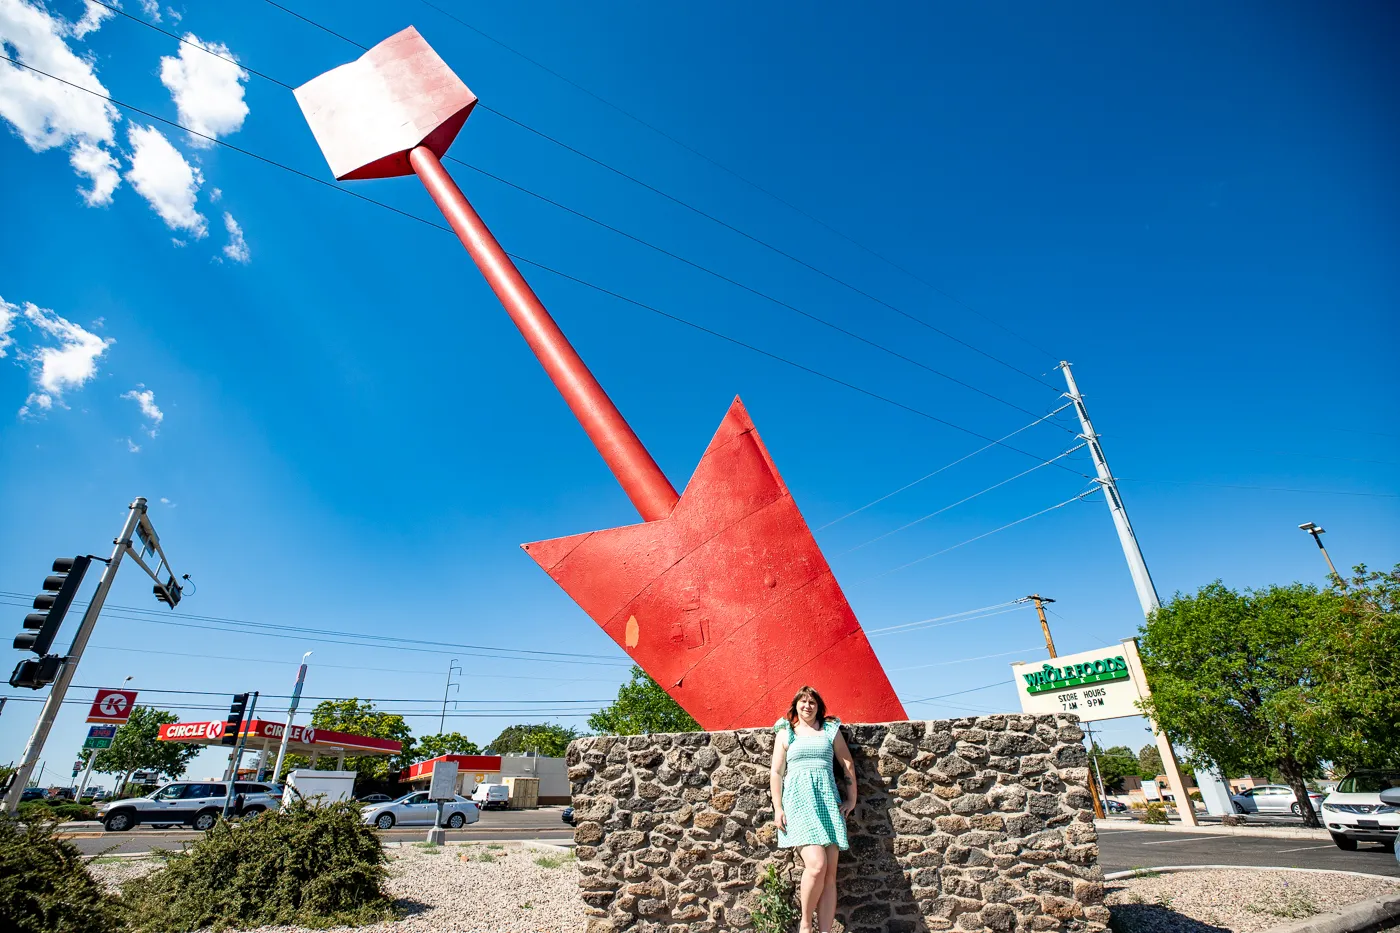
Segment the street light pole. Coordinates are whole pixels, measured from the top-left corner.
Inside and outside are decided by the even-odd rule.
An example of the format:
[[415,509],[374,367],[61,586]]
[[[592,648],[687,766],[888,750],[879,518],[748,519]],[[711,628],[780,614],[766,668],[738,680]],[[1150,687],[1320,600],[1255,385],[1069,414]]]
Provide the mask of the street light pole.
[[454,670],[460,674],[464,670],[457,663],[458,659],[453,658],[449,664],[449,669],[447,673],[447,683],[445,687],[440,720],[439,734],[442,734],[445,727],[445,714],[448,701],[448,694],[451,688],[456,687],[460,690],[460,684],[454,684],[452,681],[452,674]]
[[297,709],[307,670],[306,662],[313,652],[308,651],[303,656],[288,711],[287,719],[281,739],[277,756],[272,775],[272,781],[276,784],[280,779],[280,775],[286,752],[291,732],[293,719]]
[[1339,581],[1344,582],[1338,573],[1321,539],[1321,535],[1325,533],[1325,529],[1312,522],[1307,522],[1297,526],[1312,536],[1325,559],[1332,575]]

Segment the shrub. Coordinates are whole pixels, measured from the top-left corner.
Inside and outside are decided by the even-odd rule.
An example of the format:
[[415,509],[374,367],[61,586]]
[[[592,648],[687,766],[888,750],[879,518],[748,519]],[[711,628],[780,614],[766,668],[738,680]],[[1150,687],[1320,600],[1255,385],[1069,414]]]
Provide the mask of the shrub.
[[1168,823],[1168,818],[1165,805],[1161,803],[1154,802],[1146,805],[1143,809],[1140,818],[1141,822],[1152,824],[1164,824]]
[[795,898],[795,889],[790,879],[780,872],[777,863],[769,863],[761,880],[755,906],[751,913],[756,933],[788,933],[798,921],[801,912]]
[[279,925],[313,926],[359,925],[395,917],[383,885],[386,878],[385,858],[374,830],[361,822],[358,806],[349,803],[319,804],[297,799],[255,818],[219,823],[185,851],[167,855],[165,868],[124,884],[121,905],[130,929],[139,933],[171,933],[206,928],[221,929]]
[[88,871],[77,848],[54,835],[52,821],[34,820],[24,822],[0,816],[0,929],[17,933],[105,933],[120,926],[105,889]]

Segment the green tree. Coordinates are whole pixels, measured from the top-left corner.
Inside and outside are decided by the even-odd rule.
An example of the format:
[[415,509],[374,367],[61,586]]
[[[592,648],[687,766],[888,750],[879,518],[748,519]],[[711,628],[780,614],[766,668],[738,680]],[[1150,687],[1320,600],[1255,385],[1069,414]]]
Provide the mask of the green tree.
[[201,746],[179,742],[159,742],[159,729],[161,725],[179,722],[179,717],[171,712],[138,705],[133,707],[129,721],[117,727],[111,747],[97,752],[92,770],[103,774],[121,775],[120,783],[124,785],[129,779],[132,772],[139,770],[152,770],[162,777],[174,779],[183,774],[188,763],[202,751]]
[[622,735],[702,731],[697,722],[638,665],[631,668],[631,679],[620,687],[615,702],[593,714],[588,720],[588,727],[596,733]]
[[1141,776],[1150,778],[1165,773],[1165,768],[1159,749],[1154,745],[1144,745],[1137,754]]
[[1308,798],[1305,780],[1337,749],[1338,711],[1346,702],[1340,691],[1336,703],[1328,704],[1320,684],[1329,674],[1324,660],[1339,629],[1340,600],[1336,594],[1300,584],[1237,593],[1217,581],[1190,595],[1179,594],[1152,615],[1142,630],[1141,655],[1153,696],[1142,705],[1174,742],[1191,749],[1187,760],[1193,767],[1219,766],[1228,773],[1266,773],[1275,768],[1293,789],[1306,826],[1320,826]]
[[509,726],[489,744],[488,751],[497,754],[522,753],[533,752],[544,757],[563,757],[570,741],[582,734],[574,728],[550,723],[534,724],[520,724]]
[[413,763],[429,760],[446,754],[477,755],[481,753],[479,747],[465,736],[457,732],[421,736],[416,742],[412,754]]
[[[347,699],[322,701],[312,710],[311,723],[314,728],[397,741],[403,746],[400,754],[392,757],[376,756],[358,756],[345,758],[345,769],[356,771],[362,779],[383,781],[388,779],[391,770],[400,770],[414,762],[414,741],[411,729],[401,715],[378,710],[372,702],[351,698]],[[284,772],[311,766],[307,756],[288,755],[284,763]],[[317,769],[329,770],[336,768],[336,758],[323,757],[318,760]]]
[[1138,760],[1130,748],[1121,745],[1102,749],[1095,743],[1091,748],[1091,757],[1096,764],[1106,790],[1113,791],[1120,791],[1123,778],[1127,776],[1138,776],[1140,773]]
[[1400,768],[1400,564],[1388,572],[1368,571],[1365,565],[1358,565],[1350,582],[1335,581],[1331,591],[1339,604],[1339,613],[1324,620],[1326,624],[1313,637],[1321,642],[1317,696],[1335,726],[1330,758],[1340,771],[1358,768]]

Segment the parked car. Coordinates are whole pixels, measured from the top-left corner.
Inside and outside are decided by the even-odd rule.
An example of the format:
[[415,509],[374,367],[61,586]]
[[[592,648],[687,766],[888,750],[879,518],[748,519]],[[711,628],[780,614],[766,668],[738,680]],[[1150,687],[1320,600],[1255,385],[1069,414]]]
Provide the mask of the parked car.
[[1343,850],[1356,850],[1359,841],[1376,841],[1388,846],[1394,846],[1400,829],[1400,801],[1393,801],[1400,786],[1400,771],[1359,771],[1348,774],[1340,783],[1335,791],[1328,795],[1322,806],[1322,816],[1335,844]]
[[[427,791],[417,791],[392,801],[365,807],[362,812],[362,821],[378,829],[386,830],[398,825],[434,825],[437,819],[438,804],[430,799]],[[456,829],[479,820],[479,809],[476,803],[465,797],[458,795],[452,800],[443,803],[443,821],[447,827]]]
[[487,783],[478,785],[471,798],[482,809],[507,809],[510,804],[509,798],[510,788],[503,784]]
[[[98,816],[107,831],[119,832],[129,830],[143,823],[159,826],[187,824],[200,831],[209,830],[222,814],[228,801],[229,783],[221,781],[177,781],[166,784],[146,796],[113,801],[101,807]],[[261,783],[239,781],[234,783],[232,813],[239,816],[253,816],[280,806],[281,794],[277,788]]]
[[[1400,813],[1400,788],[1393,787],[1382,791],[1379,796],[1382,804]],[[1392,844],[1392,849],[1396,855],[1397,863],[1400,863],[1400,846]]]
[[[1286,785],[1270,785],[1257,786],[1231,796],[1231,800],[1237,813],[1268,813],[1301,815],[1301,807],[1292,788]],[[1319,811],[1324,799],[1324,794],[1309,791],[1308,795],[1314,811]]]
[[54,787],[49,790],[49,799],[73,801],[76,796],[73,787]]
[[571,826],[575,824],[574,809],[571,805],[563,809],[561,816],[562,821]]
[[1113,813],[1125,813],[1129,809],[1127,805],[1115,799],[1105,798],[1105,806],[1106,812]]
[[377,804],[389,802],[393,800],[389,795],[381,793],[373,793],[358,798],[360,803],[369,804]]
[[47,799],[47,790],[37,787],[27,787],[22,790],[21,797],[21,802],[24,802]]

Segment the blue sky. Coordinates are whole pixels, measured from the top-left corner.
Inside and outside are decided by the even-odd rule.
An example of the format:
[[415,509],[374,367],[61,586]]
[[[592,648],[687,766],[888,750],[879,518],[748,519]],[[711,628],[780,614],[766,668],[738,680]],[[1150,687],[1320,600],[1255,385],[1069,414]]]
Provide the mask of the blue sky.
[[[907,5],[853,14],[849,5],[439,5],[732,171],[721,168],[425,5],[297,0],[295,10],[367,46],[413,23],[485,103],[752,235],[743,237],[479,108],[451,153],[997,397],[993,399],[856,341],[456,164],[449,167],[507,249],[989,438],[1008,434],[1061,405],[1057,359],[1072,360],[1163,598],[1219,579],[1239,588],[1323,577],[1321,557],[1296,525],[1317,520],[1338,563],[1389,566],[1400,557],[1395,306],[1400,298],[1396,14],[1384,4],[1189,4],[1151,11],[1097,3],[1050,9]],[[166,708],[225,705],[231,692],[287,693],[302,651],[314,650],[306,694],[400,699],[418,733],[434,732],[449,659],[466,667],[451,727],[486,742],[505,724],[596,708],[626,675],[625,657],[518,548],[518,543],[632,522],[635,514],[453,237],[129,111],[116,115],[0,61],[4,223],[0,293],[11,316],[0,366],[0,472],[14,528],[0,546],[0,591],[31,595],[57,554],[106,553],[132,496],[146,496],[171,561],[198,586],[176,613],[161,613],[134,567],[121,574],[105,615],[75,682],[134,685]],[[814,529],[984,446],[984,440],[528,266],[524,272],[674,483],[682,486],[735,393],[741,396]],[[1131,636],[1141,616],[1102,496],[1067,506],[906,568],[894,569],[1074,497],[1092,471],[1082,450],[875,543],[852,549],[1074,447],[1066,411],[1016,436],[1028,456],[995,447],[816,534],[868,630],[993,606],[1036,591],[1057,599],[1051,621],[1062,654]],[[321,178],[330,177],[290,93],[123,16],[79,36],[80,3],[0,0],[5,55],[52,67],[115,98]],[[948,694],[1009,680],[1007,662],[1045,657],[1033,609],[872,638],[903,698]],[[154,8],[160,27],[224,49],[247,67],[294,86],[359,54],[356,48],[259,1]],[[209,618],[590,656],[560,663],[435,646],[334,644],[286,631],[273,638]],[[909,707],[923,718],[1015,707],[1007,684]],[[345,186],[425,218],[438,215],[412,178]],[[12,702],[0,717],[0,760],[18,757],[38,706]],[[62,764],[81,741],[82,706],[62,716],[44,758]],[[1109,742],[1147,743],[1141,721],[1106,723]],[[955,342],[855,291],[859,289],[985,352]],[[801,259],[854,290],[779,256],[755,238]],[[217,773],[220,755],[206,752],[192,773]]]

